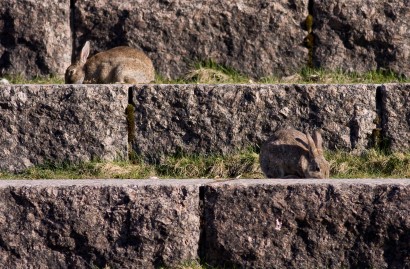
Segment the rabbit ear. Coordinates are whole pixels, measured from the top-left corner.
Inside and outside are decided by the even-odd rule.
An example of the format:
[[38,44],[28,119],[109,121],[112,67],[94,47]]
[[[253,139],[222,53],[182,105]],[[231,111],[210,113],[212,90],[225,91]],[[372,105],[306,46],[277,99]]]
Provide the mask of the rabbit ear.
[[306,133],[305,132],[307,140],[308,141],[309,153],[312,157],[316,157],[318,155],[318,151],[317,149],[314,141],[310,134]]
[[80,62],[83,64],[85,64],[89,55],[90,49],[90,43],[91,42],[87,41],[81,51],[80,58]]
[[323,154],[323,150],[322,143],[323,142],[322,137],[320,131],[316,130],[315,130],[313,134],[313,139],[316,146],[316,148],[319,154]]

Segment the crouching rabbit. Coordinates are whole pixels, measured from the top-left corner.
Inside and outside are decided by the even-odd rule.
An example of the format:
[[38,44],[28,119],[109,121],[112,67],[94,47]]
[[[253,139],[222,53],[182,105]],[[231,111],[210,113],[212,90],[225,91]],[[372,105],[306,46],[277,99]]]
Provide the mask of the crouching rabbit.
[[126,46],[116,47],[109,50],[98,53],[92,57],[88,58],[90,51],[90,42],[87,41],[81,51],[79,59],[73,62],[67,69],[65,75],[65,84],[96,84],[119,83],[128,83],[133,84],[144,83],[148,83],[153,81],[155,77],[155,72],[152,62],[144,52],[140,50]]
[[305,134],[294,129],[281,129],[276,132],[262,145],[260,153],[260,161],[261,169],[268,178],[329,178],[329,174],[330,166],[323,156],[322,139],[321,135],[319,131],[314,131],[313,136],[307,133]]

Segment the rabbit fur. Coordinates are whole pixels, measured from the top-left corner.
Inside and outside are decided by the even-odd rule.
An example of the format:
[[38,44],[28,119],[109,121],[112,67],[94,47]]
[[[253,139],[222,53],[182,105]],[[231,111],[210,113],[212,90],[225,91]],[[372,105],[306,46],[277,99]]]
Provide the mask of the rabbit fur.
[[152,62],[144,52],[140,50],[126,46],[116,47],[109,50],[98,53],[92,57],[88,58],[90,51],[90,42],[87,41],[81,51],[79,59],[75,61],[66,69],[65,78],[65,84],[95,84],[118,83],[128,83],[132,84],[145,83],[151,83],[155,78],[155,71]]
[[322,137],[319,131],[314,131],[312,136],[307,133],[303,133],[294,129],[281,129],[277,131],[262,145],[260,153],[260,161],[261,169],[268,178],[329,178],[329,172],[330,168],[329,164],[325,159],[323,155],[322,141]]

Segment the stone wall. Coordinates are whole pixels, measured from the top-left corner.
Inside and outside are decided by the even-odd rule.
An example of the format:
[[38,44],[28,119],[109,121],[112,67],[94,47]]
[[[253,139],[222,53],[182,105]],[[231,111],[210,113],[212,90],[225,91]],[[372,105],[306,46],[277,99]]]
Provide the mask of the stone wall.
[[[317,67],[355,71],[365,71],[377,69],[389,69],[410,77],[410,28],[409,24],[410,8],[408,1],[375,2],[367,0],[346,2],[341,0],[333,1],[318,0],[270,1],[261,0],[251,1],[227,1],[221,2],[216,0],[166,1],[155,0],[151,1],[60,1],[36,2],[24,0],[10,0],[0,5],[0,74],[19,74],[27,76],[55,74],[63,74],[70,61],[71,56],[77,53],[86,40],[91,40],[92,54],[119,45],[128,45],[142,48],[153,59],[156,70],[164,77],[173,78],[184,75],[196,61],[212,60],[234,68],[252,77],[258,78],[273,75],[283,76],[297,72],[311,61]],[[304,23],[309,13],[313,18],[313,25]],[[313,36],[313,50],[309,54],[308,47],[312,46],[307,42]],[[308,39],[308,32],[313,32]]]
[[238,69],[249,75],[259,77],[274,74],[291,74],[306,65],[308,51],[302,44],[306,33],[301,26],[308,14],[307,6],[309,0],[297,0],[291,2],[283,0],[271,2],[263,0],[249,1],[239,1],[230,0],[221,2],[217,0],[171,1],[129,1],[125,3],[118,1],[78,1],[75,5],[75,14],[74,25],[77,47],[82,46],[86,40],[91,39],[93,48],[98,51],[117,45],[126,44],[140,47],[146,51],[152,59],[158,72],[166,77],[176,77],[185,74],[197,60],[203,60],[212,59],[219,63]]
[[0,10],[0,75],[7,74],[30,76],[56,74],[63,74],[71,62],[72,44],[72,32],[70,28],[70,0],[64,0],[36,1],[20,0],[1,1]]
[[0,181],[0,267],[5,268],[67,268],[147,268],[174,267],[184,262],[200,258],[208,264],[225,268],[307,268],[387,268],[400,269],[410,267],[410,182],[404,179],[359,180],[236,180],[218,183],[211,180],[169,180],[94,180]]
[[242,180],[224,184],[210,184],[204,187],[204,218],[202,249],[203,260],[211,265],[232,268],[406,268],[410,266],[410,192],[408,180],[355,180],[301,181],[262,181]]
[[357,154],[368,148],[381,145],[395,151],[408,151],[410,147],[410,124],[408,106],[410,91],[410,84],[362,85],[311,85],[78,85],[0,85],[0,171],[21,171],[31,166],[50,162],[76,162],[97,159],[112,160],[118,158],[127,158],[128,147],[148,161],[161,161],[162,157],[180,153],[195,154],[227,154],[252,147],[257,149],[273,132],[282,127],[292,127],[304,131],[322,130],[325,148],[331,150],[346,150]]
[[0,170],[19,171],[37,164],[43,164],[49,162],[61,162],[68,161],[72,162],[87,161],[94,159],[114,160],[116,158],[127,158],[127,127],[125,113],[128,100],[128,87],[123,85],[82,85],[78,86],[58,85],[1,85],[0,90]]
[[197,253],[200,229],[199,194],[199,185],[202,181],[189,182],[175,181],[149,182],[137,180],[133,181],[122,180],[118,181],[101,180],[93,181],[68,181],[2,181],[0,189],[0,267],[20,269],[28,268],[108,268],[157,268],[162,265],[173,266],[185,261],[197,258]]
[[375,95],[377,86],[373,85],[150,85],[148,86],[135,86],[132,92],[132,100],[135,110],[136,132],[133,136],[133,149],[139,154],[156,159],[162,155],[168,155],[180,152],[193,153],[227,153],[250,146],[257,147],[280,127],[291,126],[300,130],[310,132],[316,129],[322,129],[325,147],[332,150],[339,149],[360,151],[370,146],[372,132],[376,127],[375,120],[377,119]]
[[314,53],[313,58],[316,66],[326,69],[338,69],[362,72],[370,70],[383,69],[410,76],[410,19],[410,1],[383,1],[361,0],[346,1],[340,0],[333,1],[323,0],[313,0],[312,13],[314,20],[314,26],[313,30],[315,38]]
[[387,84],[380,88],[380,105],[383,112],[381,120],[383,135],[386,138],[390,148],[394,151],[408,151],[410,146],[410,106],[409,108],[410,100],[410,84]]

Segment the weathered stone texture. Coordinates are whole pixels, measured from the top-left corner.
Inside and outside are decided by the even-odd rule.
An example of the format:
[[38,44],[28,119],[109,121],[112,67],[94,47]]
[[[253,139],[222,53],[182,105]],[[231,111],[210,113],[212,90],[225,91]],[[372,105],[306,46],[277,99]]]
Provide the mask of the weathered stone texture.
[[386,268],[401,269],[410,267],[410,182],[405,179],[333,180],[236,180],[225,182],[213,182],[209,180],[62,180],[0,181],[0,268],[157,268],[164,266],[172,268],[186,261],[200,258],[205,262],[225,268],[328,268]]
[[267,76],[272,74],[283,75],[298,71],[305,66],[308,58],[308,51],[303,45],[304,37],[308,34],[303,29],[302,25],[308,14],[308,0],[281,1],[219,1],[215,0],[165,1],[154,0],[150,1],[92,1],[75,1],[75,17],[74,24],[77,48],[83,45],[86,40],[91,40],[93,52],[104,50],[119,45],[139,46],[151,57],[158,72],[165,77],[174,77],[184,75],[195,61],[212,59],[217,62],[234,68],[253,77]]
[[410,106],[409,108],[410,100],[410,84],[387,84],[382,86],[380,94],[381,99],[382,117],[382,125],[383,135],[387,140],[391,149],[394,151],[408,151],[410,147]]
[[147,85],[134,87],[132,99],[135,106],[136,128],[133,144],[133,148],[137,153],[157,159],[162,154],[168,155],[180,152],[193,153],[227,153],[250,146],[260,146],[278,127],[291,126],[302,131],[321,128],[325,147],[331,149],[348,149],[362,150],[367,147],[372,131],[376,126],[374,121],[377,117],[375,100],[376,86],[372,85]]
[[63,74],[65,70],[70,64],[71,60],[72,42],[70,24],[70,0],[64,0],[37,1],[21,0],[8,0],[6,1],[1,1],[0,8],[0,75],[5,74],[10,74],[21,75],[29,77],[37,75]]
[[159,268],[159,266],[173,266],[188,260],[196,259],[199,239],[199,184],[173,183],[151,184],[143,181],[125,181],[93,183],[79,183],[72,181],[64,186],[55,181],[49,182],[43,181],[39,183],[7,183],[12,186],[1,186],[0,194],[0,268],[32,268]]
[[390,69],[398,73],[410,76],[410,0],[386,1],[359,0],[349,1],[342,1],[314,0],[313,5],[314,28],[315,40],[313,58],[316,66],[327,69],[340,69],[361,72],[378,69]]
[[86,161],[96,158],[111,160],[117,157],[127,156],[127,128],[125,114],[128,98],[128,86],[120,85],[69,86],[64,85],[1,85],[0,90],[0,170],[19,171],[35,164],[40,164],[46,161],[58,162],[69,161]]
[[209,264],[229,268],[307,268],[410,268],[410,183],[406,180],[388,182],[369,180],[332,180],[324,181],[264,180],[255,182],[242,180],[224,184],[208,185],[204,187],[204,202],[203,229],[201,251],[203,260]]

